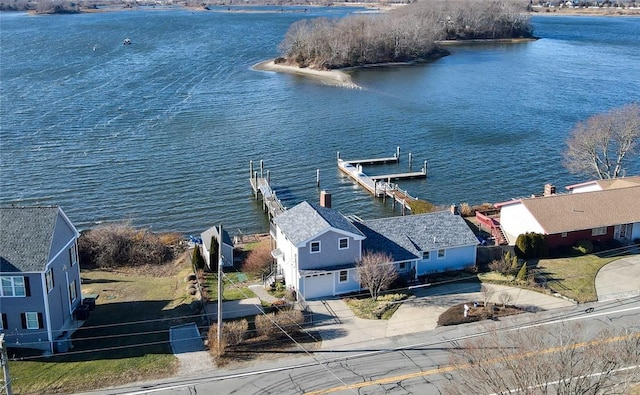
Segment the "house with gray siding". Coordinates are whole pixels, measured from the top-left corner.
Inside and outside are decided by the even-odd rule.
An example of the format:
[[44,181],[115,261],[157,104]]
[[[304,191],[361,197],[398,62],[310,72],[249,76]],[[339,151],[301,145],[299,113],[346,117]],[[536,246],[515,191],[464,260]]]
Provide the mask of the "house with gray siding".
[[363,251],[368,252],[380,252],[390,255],[400,275],[414,279],[420,276],[440,272],[459,270],[475,265],[478,240],[463,218],[449,211],[442,211],[433,213],[403,216],[355,222],[356,227],[364,234],[366,238],[363,243]]
[[303,202],[273,218],[272,236],[276,244],[276,249],[271,253],[276,260],[279,271],[283,275],[286,285],[308,299],[356,291],[360,289],[360,285],[355,276],[355,264],[361,257],[363,234],[347,219],[338,212],[326,207]]
[[352,221],[331,208],[304,202],[274,217],[271,233],[277,247],[272,253],[287,287],[294,289],[307,299],[331,296],[362,290],[357,275],[356,264],[366,252],[381,252],[391,256],[400,275],[414,279],[421,275],[450,270],[458,270],[475,264],[477,239],[462,217],[447,211],[427,214],[396,217],[365,221]]
[[[205,261],[205,264],[209,270],[215,270],[217,266],[215,262],[211,263],[211,248],[212,240],[214,239],[219,241],[219,226],[213,226],[201,234],[202,242],[202,255]],[[223,227],[222,234],[222,250],[221,248],[223,267],[229,267],[233,266],[233,243],[231,238],[227,231]]]
[[59,207],[8,207],[0,209],[0,308],[2,319],[2,330],[8,347],[39,349],[54,352],[56,343],[69,337],[73,328],[78,326],[73,313],[81,304],[81,285],[77,246],[78,231]]

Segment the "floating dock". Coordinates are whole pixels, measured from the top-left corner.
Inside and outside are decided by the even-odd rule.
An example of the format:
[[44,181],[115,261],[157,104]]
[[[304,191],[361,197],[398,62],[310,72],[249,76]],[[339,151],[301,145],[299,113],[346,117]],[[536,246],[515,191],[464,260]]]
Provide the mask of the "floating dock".
[[266,178],[264,171],[264,164],[262,160],[260,162],[260,176],[258,176],[258,171],[254,171],[253,166],[253,161],[250,161],[250,183],[254,193],[254,197],[258,200],[262,195],[263,210],[268,213],[269,217],[272,218],[286,210],[281,201],[277,198],[276,193],[270,186],[270,172],[266,171]]
[[[402,210],[410,209],[410,202],[418,199],[413,197],[407,192],[399,188],[397,184],[391,183],[392,180],[426,178],[427,176],[427,161],[424,162],[424,167],[418,172],[411,172],[372,176],[366,175],[363,171],[362,164],[369,164],[373,165],[378,164],[399,163],[399,147],[396,153],[393,157],[355,160],[342,160],[338,152],[338,168],[344,173],[354,180],[361,186],[376,197],[384,199],[388,197],[392,199],[395,208],[396,203],[401,204]],[[409,154],[409,164],[411,161],[411,154]]]

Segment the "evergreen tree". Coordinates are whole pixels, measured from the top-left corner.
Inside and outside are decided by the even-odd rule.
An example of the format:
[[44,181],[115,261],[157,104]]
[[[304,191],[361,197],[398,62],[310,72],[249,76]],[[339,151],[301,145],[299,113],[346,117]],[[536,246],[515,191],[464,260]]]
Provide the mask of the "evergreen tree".
[[524,282],[526,278],[527,274],[527,266],[526,262],[524,262],[517,274],[516,279],[516,280],[520,282]]

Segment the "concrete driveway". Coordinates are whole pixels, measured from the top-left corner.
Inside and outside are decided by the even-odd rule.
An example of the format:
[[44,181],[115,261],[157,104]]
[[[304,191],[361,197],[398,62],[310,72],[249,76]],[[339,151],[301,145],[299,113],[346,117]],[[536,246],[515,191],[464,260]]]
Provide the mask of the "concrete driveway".
[[[484,301],[480,283],[457,283],[430,287],[424,287],[413,289],[414,296],[403,303],[389,321],[361,319],[355,316],[351,310],[341,299],[337,298],[321,301],[308,301],[315,318],[315,328],[323,339],[321,349],[344,349],[356,347],[357,343],[377,339],[436,329],[438,317],[449,308],[460,303],[470,303]],[[533,312],[558,308],[574,306],[574,303],[557,297],[523,289],[497,285],[486,284],[493,292],[490,302],[500,302],[501,294],[508,293],[511,297],[511,303]]]
[[640,295],[640,255],[634,255],[611,262],[600,269],[596,276],[595,283],[598,301],[604,301],[629,298]]

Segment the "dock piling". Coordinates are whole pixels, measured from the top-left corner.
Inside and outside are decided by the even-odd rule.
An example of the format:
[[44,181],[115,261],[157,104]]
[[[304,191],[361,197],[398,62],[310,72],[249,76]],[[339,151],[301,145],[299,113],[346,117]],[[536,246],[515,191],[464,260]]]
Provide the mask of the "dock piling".
[[411,151],[408,155],[408,167],[409,171],[411,171],[412,163],[412,154]]
[[263,160],[260,160],[260,178],[264,178],[264,164]]
[[400,148],[401,147],[397,146],[396,151],[396,156],[398,159],[399,161],[400,155]]
[[317,169],[316,172],[316,185],[319,189],[320,185],[320,169]]
[[425,159],[424,163],[423,168],[422,170],[426,177],[427,173],[427,162]]

